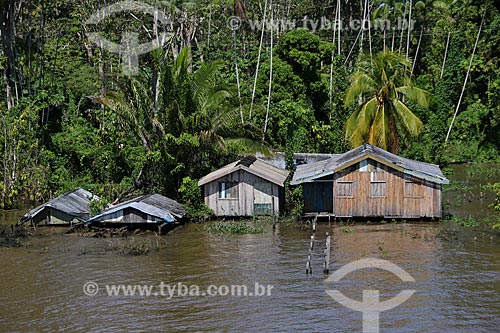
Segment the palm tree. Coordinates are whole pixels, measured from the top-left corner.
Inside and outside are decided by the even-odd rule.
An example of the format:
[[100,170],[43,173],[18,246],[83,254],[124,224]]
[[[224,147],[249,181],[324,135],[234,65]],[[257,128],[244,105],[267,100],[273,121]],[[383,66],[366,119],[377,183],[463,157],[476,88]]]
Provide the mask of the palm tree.
[[[133,172],[136,175],[133,186],[118,198],[136,189],[145,186],[160,186],[166,191],[170,191],[178,187],[183,176],[199,167],[198,161],[202,160],[206,153],[216,146],[219,151],[225,150],[228,143],[241,149],[267,151],[253,144],[257,139],[259,131],[248,124],[242,125],[240,121],[239,106],[236,99],[236,87],[224,87],[220,84],[219,71],[225,65],[221,62],[203,62],[194,72],[190,70],[192,60],[189,48],[182,48],[175,60],[171,59],[164,50],[157,50],[152,52],[159,79],[156,89],[151,89],[151,82],[155,81],[152,69],[144,68],[138,76],[117,80],[118,91],[108,91],[105,96],[91,97],[93,101],[100,104],[113,111],[116,116],[116,123],[136,142],[143,145],[143,154],[138,156],[142,165]],[[244,110],[249,111],[245,105]]]
[[217,143],[224,146],[224,137],[230,136],[231,129],[233,134],[239,130],[238,121],[239,107],[234,104],[234,89],[222,87],[216,82],[218,71],[223,68],[223,63],[218,61],[203,63],[193,74],[189,69],[192,63],[190,48],[182,49],[171,65],[166,65],[165,53],[161,51],[152,54],[159,64],[160,86],[156,88],[157,92],[152,92],[148,83],[151,79],[148,71],[141,72],[143,76],[129,78],[124,84],[117,82],[121,89],[116,92],[110,91],[104,96],[92,97],[93,101],[101,104],[115,112],[124,127],[141,141],[146,151],[151,151],[153,144],[168,133],[177,137],[182,133],[190,133],[209,143]]
[[405,57],[393,52],[378,52],[370,62],[370,57],[364,56],[357,64],[358,70],[350,79],[350,84],[345,97],[345,106],[350,106],[356,103],[360,104],[346,122],[346,140],[350,142],[352,147],[357,147],[365,142],[396,153],[400,138],[416,138],[422,129],[423,125],[420,119],[413,113],[405,102],[405,99],[424,106],[428,106],[428,93],[423,90],[412,85],[409,71],[411,67]]

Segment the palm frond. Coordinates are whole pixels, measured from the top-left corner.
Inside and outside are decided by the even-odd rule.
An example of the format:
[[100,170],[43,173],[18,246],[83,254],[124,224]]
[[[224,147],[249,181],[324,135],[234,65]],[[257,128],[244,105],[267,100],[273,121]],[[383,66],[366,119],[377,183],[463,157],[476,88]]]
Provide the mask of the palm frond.
[[402,86],[397,88],[396,89],[398,93],[400,93],[406,97],[410,100],[422,106],[428,107],[429,103],[429,93],[426,91],[420,88],[412,86]]
[[378,106],[376,117],[373,122],[372,130],[374,134],[374,139],[372,144],[384,149],[387,150],[390,146],[393,140],[394,133],[391,133],[391,129],[389,117],[389,110],[387,110],[385,103]]
[[423,123],[402,101],[395,99],[392,102],[395,111],[395,115],[398,121],[411,137],[417,137],[420,133],[423,127]]
[[262,153],[265,157],[270,157],[274,154],[271,148],[263,144],[262,144],[260,140],[254,140],[247,138],[231,138],[225,140],[227,144],[237,146],[242,154],[251,154],[253,155],[257,153]]
[[356,147],[366,142],[368,138],[370,131],[371,125],[375,116],[377,112],[377,103],[376,98],[372,98],[372,99],[363,105],[348,118],[346,129],[346,140],[350,142],[352,147]]
[[376,91],[377,85],[374,79],[367,74],[363,73],[355,73],[351,78],[351,84],[346,93],[344,102],[345,106],[351,105],[358,101],[359,96],[363,94],[370,96]]

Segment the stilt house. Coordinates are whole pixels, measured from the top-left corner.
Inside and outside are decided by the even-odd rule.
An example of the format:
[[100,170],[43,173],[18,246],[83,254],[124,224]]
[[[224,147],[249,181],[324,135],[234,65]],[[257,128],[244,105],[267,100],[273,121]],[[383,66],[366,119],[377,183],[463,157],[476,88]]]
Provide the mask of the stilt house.
[[298,165],[294,174],[291,185],[303,185],[304,209],[306,214],[329,215],[339,217],[371,217],[394,218],[419,218],[423,217],[440,218],[442,213],[441,203],[442,185],[449,183],[438,166],[401,157],[369,144],[365,144],[347,152],[315,163]]
[[216,216],[242,216],[265,215],[277,215],[283,210],[285,198],[284,191],[284,184],[290,172],[265,162],[260,159],[253,156],[249,156],[227,165],[203,177],[197,184],[203,187],[205,204],[214,211]]

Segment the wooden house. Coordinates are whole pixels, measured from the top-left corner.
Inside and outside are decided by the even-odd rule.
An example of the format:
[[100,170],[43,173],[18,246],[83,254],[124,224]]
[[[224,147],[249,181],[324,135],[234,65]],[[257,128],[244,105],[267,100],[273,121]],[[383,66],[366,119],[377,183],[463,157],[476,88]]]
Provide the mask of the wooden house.
[[265,215],[277,215],[284,209],[284,183],[288,176],[289,172],[265,162],[260,159],[253,156],[249,156],[227,165],[203,177],[197,184],[204,188],[204,196],[205,204],[214,212],[216,216],[242,216]]
[[441,185],[449,183],[437,165],[407,159],[368,144],[359,147],[340,155],[335,155],[327,159],[315,163],[298,165],[290,185],[297,185],[302,184],[303,188],[305,213],[341,217],[417,218],[425,217],[436,218],[441,218]]
[[27,212],[20,220],[19,224],[21,225],[27,223],[34,225],[66,225],[75,222],[83,221],[89,218],[91,212],[89,206],[90,202],[93,200],[99,200],[99,197],[92,194],[92,193],[81,188],[77,188],[65,193]]
[[89,219],[86,223],[93,225],[118,226],[146,224],[161,225],[177,222],[182,219],[186,212],[181,204],[169,198],[159,194],[147,194],[113,206]]

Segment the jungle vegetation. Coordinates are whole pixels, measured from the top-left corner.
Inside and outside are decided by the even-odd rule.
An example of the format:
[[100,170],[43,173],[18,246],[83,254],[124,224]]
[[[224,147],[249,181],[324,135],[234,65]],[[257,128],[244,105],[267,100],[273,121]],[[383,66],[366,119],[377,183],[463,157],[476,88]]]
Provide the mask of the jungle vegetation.
[[[20,199],[42,201],[80,185],[112,201],[135,190],[154,191],[188,202],[199,195],[196,179],[246,153],[282,151],[290,157],[293,152],[341,153],[364,142],[370,142],[407,157],[443,165],[453,161],[500,161],[500,4],[496,1],[448,0],[370,0],[350,1],[287,0],[283,1],[261,0],[141,1],[155,7],[168,22],[160,22],[156,16],[138,11],[124,11],[110,15],[97,24],[87,23],[90,16],[113,2],[90,0],[0,0],[0,87],[0,135],[2,167],[0,186],[1,206],[7,209]],[[88,34],[94,32],[119,45],[127,31],[136,33],[141,44],[167,35],[162,47],[138,56],[139,68],[135,75],[123,75],[124,57],[89,39]],[[332,23],[337,17],[342,28]]]

